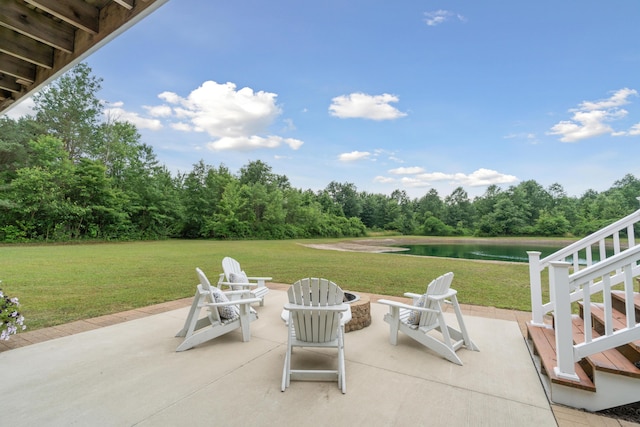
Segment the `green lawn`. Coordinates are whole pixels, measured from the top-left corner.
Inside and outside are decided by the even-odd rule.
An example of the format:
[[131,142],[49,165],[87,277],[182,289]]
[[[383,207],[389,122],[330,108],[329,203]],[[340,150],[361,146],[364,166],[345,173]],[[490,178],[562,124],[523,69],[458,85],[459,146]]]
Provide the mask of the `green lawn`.
[[528,268],[526,264],[486,262],[451,259],[311,249],[302,244],[337,242],[341,240],[316,239],[277,241],[206,241],[180,240],[122,243],[0,246],[0,286],[7,295],[18,297],[29,330],[35,329],[177,299],[194,295],[197,279],[194,269],[200,266],[213,283],[221,271],[221,261],[224,256],[235,257],[249,275],[273,276],[273,282],[290,283],[304,277],[326,277],[348,290],[399,296],[408,291],[422,292],[430,280],[448,271],[455,272],[454,285],[461,303],[529,311],[530,305]]

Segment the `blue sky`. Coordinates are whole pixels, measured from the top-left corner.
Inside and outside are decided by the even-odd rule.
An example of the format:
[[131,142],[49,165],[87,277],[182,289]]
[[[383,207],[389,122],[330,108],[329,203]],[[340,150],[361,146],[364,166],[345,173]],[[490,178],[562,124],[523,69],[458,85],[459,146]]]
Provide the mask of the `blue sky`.
[[434,187],[443,198],[460,185],[473,197],[482,195],[490,183],[506,188],[531,178],[545,187],[559,182],[570,196],[579,196],[589,189],[604,191],[628,172],[640,178],[639,148],[640,136],[640,3],[636,0],[600,1],[432,1],[326,0],[314,3],[288,0],[246,1],[172,0],[87,59],[95,75],[103,79],[101,97],[111,118],[132,121],[163,164],[173,171],[189,172],[200,159],[213,166],[224,164],[234,173],[250,161],[261,160],[271,166],[274,173],[286,175],[295,188],[321,190],[332,181],[354,183],[359,191],[388,194],[398,188],[413,198],[420,197]]

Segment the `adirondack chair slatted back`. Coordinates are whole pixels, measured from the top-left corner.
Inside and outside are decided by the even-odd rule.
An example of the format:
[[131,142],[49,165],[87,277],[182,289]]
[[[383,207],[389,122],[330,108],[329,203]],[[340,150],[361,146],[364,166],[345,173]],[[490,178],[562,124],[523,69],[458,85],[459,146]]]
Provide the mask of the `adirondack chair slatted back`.
[[[404,293],[405,296],[413,298],[414,304],[410,305],[402,302],[383,299],[379,299],[378,303],[389,306],[389,313],[385,315],[384,320],[390,327],[389,341],[392,345],[396,345],[398,341],[398,333],[402,332],[448,360],[459,365],[464,364],[455,352],[463,346],[472,351],[479,351],[477,346],[470,338],[465,325],[460,306],[458,302],[456,290],[451,288],[454,274],[449,272],[433,280],[428,286],[425,294],[421,295],[410,292]],[[452,305],[458,325],[448,325],[442,304]]]
[[[449,290],[454,276],[453,272],[449,272],[435,279],[428,285],[425,297],[425,303],[424,307],[436,310],[440,312],[439,302],[428,299],[428,296],[434,296],[446,294]],[[423,312],[419,323],[420,327],[429,326],[434,324],[439,320],[437,319],[438,313],[436,312]]]
[[[196,272],[198,276],[200,282],[198,286],[205,294],[206,298],[205,299],[207,303],[214,303],[215,299],[213,295],[212,286],[209,281],[207,276],[205,274],[200,268],[196,268]],[[208,316],[209,316],[212,322],[222,322],[217,309],[213,310],[209,310]]]
[[[340,312],[335,312],[306,310],[301,312],[292,311],[291,316],[297,340],[320,343],[335,340],[337,335],[340,322]],[[344,293],[340,287],[327,279],[305,278],[294,283],[288,290],[289,303],[312,307],[339,305],[343,303]]]
[[[240,328],[242,335],[243,342],[250,341],[250,323],[257,319],[255,312],[251,310],[250,304],[261,302],[258,298],[248,297],[248,293],[243,291],[234,293],[230,292],[226,294],[217,287],[211,285],[210,281],[201,269],[195,268],[199,280],[192,304],[183,327],[175,336],[185,338],[175,351],[180,352],[190,349],[203,343]],[[201,317],[202,310],[206,312],[206,317]]]
[[242,272],[241,267],[238,261],[230,257],[225,257],[222,262],[223,270],[227,281],[231,281],[230,274],[232,273],[239,274]]
[[254,298],[255,297],[260,298],[260,306],[264,306],[264,298],[270,289],[266,286],[266,282],[272,280],[272,277],[260,276],[248,276],[242,268],[239,262],[233,258],[229,257],[223,257],[222,264],[223,272],[221,276],[221,279],[218,284],[219,286],[227,286],[232,290],[249,290]]

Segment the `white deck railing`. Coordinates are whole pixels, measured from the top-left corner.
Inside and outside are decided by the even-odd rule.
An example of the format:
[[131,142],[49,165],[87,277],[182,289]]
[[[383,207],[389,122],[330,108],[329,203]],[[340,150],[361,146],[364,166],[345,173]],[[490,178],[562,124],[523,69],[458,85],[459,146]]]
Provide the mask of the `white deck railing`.
[[[640,209],[632,214],[565,248],[541,260],[539,252],[528,252],[529,260],[532,313],[532,323],[541,326],[547,326],[543,320],[546,314],[553,313],[556,336],[557,361],[556,374],[561,377],[576,379],[574,363],[586,356],[636,340],[640,339],[640,325],[635,317],[633,278],[640,275],[640,245],[636,245],[634,235],[634,225],[640,221]],[[611,303],[611,289],[616,286],[625,292],[627,326],[614,332]],[[604,306],[605,318],[605,334],[596,338],[592,337],[590,304],[593,295],[599,293]],[[573,344],[572,321],[572,303],[579,301],[584,302],[585,341],[580,343]],[[542,275],[547,268],[549,276],[549,301],[543,303]],[[627,245],[621,246],[621,233],[626,233]],[[607,257],[607,246],[613,249],[613,256]],[[598,258],[594,260],[593,254],[594,246],[597,250]]]
[[[555,330],[557,365],[554,370],[558,377],[578,380],[574,367],[575,363],[587,356],[620,346],[636,340],[640,340],[640,320],[636,319],[634,301],[634,277],[640,274],[640,245],[629,249],[570,275],[571,263],[557,261],[551,262],[549,270],[552,298],[555,302],[554,325]],[[626,325],[614,331],[614,319],[612,309],[612,287],[621,285],[625,296],[625,305]],[[574,343],[572,320],[572,297],[581,293],[583,303],[584,341]],[[593,337],[591,310],[591,298],[594,293],[602,293],[604,313],[604,334]]]

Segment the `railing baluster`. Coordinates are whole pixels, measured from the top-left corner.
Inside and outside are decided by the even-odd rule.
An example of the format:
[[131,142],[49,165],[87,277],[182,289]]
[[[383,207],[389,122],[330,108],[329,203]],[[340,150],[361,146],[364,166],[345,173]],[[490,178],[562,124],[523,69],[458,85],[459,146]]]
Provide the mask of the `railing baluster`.
[[593,281],[589,281],[584,284],[583,291],[583,311],[584,331],[584,335],[585,343],[588,343],[592,341],[592,328],[591,305],[591,289],[590,287]]
[[633,273],[632,269],[633,265],[630,264],[623,267],[625,277],[624,281],[625,293],[626,316],[627,322],[627,328],[632,328],[636,326],[635,309],[634,303],[633,280]]
[[613,334],[613,325],[612,318],[613,320],[612,307],[611,284],[610,276],[607,274],[602,276],[603,286],[603,298],[605,314],[605,335],[609,336]]
[[[620,231],[618,231],[613,235],[614,249],[614,255],[619,254],[621,249],[620,246]],[[617,269],[615,273],[621,273],[622,271],[621,269]]]
[[614,254],[615,255],[619,253],[620,253],[620,235],[619,237],[620,232],[618,231],[613,234],[613,238]]

